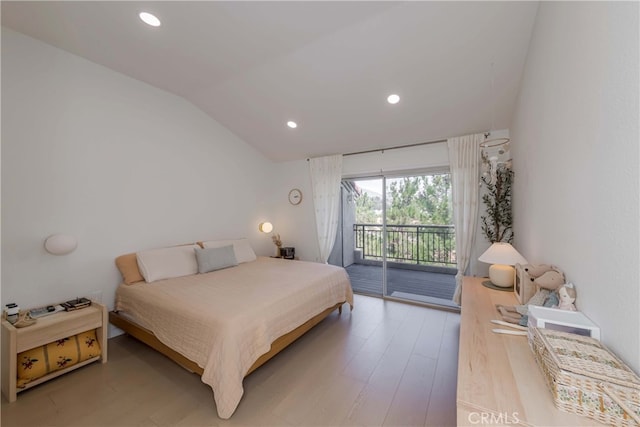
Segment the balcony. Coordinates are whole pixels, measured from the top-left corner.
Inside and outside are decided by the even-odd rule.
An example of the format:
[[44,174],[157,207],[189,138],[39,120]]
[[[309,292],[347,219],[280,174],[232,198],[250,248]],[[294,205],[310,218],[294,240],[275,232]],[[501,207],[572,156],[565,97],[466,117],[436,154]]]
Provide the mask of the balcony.
[[[451,300],[455,289],[456,260],[455,255],[455,228],[451,225],[387,225],[387,295],[458,308]],[[382,295],[382,269],[383,227],[379,224],[353,224],[353,247],[354,251],[353,264],[346,266],[354,291],[367,294]]]
[[[387,261],[433,267],[456,267],[455,252],[455,230],[453,225],[387,225]],[[383,235],[383,227],[379,224],[353,224],[356,251],[360,251],[361,260],[382,261]]]

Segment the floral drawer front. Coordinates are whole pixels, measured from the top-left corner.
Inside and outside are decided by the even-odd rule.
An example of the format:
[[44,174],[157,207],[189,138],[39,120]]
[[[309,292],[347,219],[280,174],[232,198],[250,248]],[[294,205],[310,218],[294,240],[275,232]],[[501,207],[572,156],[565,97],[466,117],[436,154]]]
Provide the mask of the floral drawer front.
[[22,388],[28,383],[55,371],[67,368],[81,362],[101,355],[101,348],[96,336],[96,330],[91,330],[76,335],[55,341],[43,346],[38,347],[22,352],[17,355],[17,387]]

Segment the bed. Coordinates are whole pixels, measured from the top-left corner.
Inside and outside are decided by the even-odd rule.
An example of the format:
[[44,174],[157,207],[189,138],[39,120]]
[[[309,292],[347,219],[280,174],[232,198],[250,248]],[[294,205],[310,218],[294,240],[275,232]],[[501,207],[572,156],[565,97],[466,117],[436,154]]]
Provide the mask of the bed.
[[[137,252],[136,260],[140,271],[145,280],[130,282],[121,268],[125,281],[117,288],[115,311],[109,314],[111,323],[170,357],[188,369],[201,375],[202,381],[212,388],[219,417],[226,419],[232,416],[243,395],[242,379],[337,309],[341,312],[343,303],[348,303],[353,309],[353,295],[348,276],[343,268],[323,264],[255,256],[244,238],[236,241],[212,242],[169,248],[174,253],[170,256],[146,257]],[[213,247],[222,248],[231,259],[231,264],[205,272],[194,272],[191,254],[195,253],[195,267],[201,267],[200,254]],[[214,251],[213,263],[217,263],[225,255]],[[184,264],[181,268],[169,265],[177,259]]]

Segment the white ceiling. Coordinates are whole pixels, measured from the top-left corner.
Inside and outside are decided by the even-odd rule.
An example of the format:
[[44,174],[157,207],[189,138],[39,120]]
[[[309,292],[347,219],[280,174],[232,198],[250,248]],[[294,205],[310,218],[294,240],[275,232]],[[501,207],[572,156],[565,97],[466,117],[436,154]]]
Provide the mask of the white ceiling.
[[[537,2],[218,2],[56,2],[2,2],[2,24],[110,68],[186,98],[272,160],[279,161],[411,144],[476,132],[509,127],[537,9]],[[163,21],[160,28],[148,27],[137,18],[138,11],[151,11]],[[395,107],[385,102],[389,93],[398,93],[402,99]],[[299,126],[295,131],[286,126],[287,120],[295,120]]]

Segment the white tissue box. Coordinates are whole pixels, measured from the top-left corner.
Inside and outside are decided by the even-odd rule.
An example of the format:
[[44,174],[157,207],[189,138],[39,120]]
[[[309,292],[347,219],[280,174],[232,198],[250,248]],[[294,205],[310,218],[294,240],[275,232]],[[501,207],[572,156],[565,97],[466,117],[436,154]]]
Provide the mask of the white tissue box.
[[571,333],[589,337],[600,340],[600,328],[582,313],[578,311],[572,311],[536,306],[529,306],[528,315],[528,323],[530,343],[532,338],[532,328],[542,328]]

